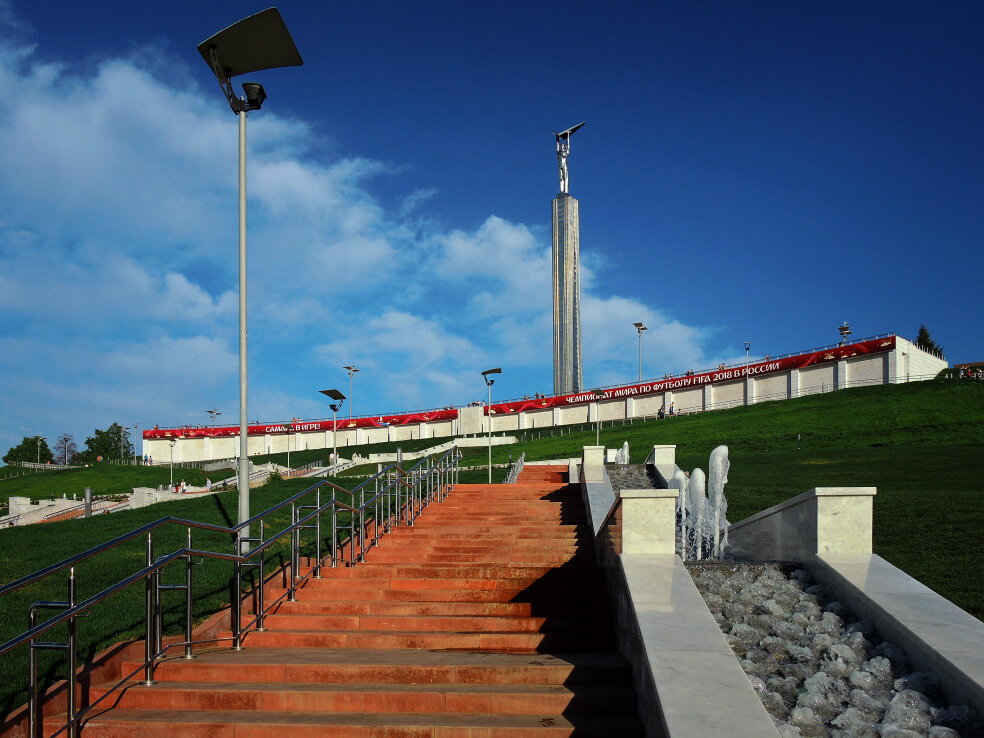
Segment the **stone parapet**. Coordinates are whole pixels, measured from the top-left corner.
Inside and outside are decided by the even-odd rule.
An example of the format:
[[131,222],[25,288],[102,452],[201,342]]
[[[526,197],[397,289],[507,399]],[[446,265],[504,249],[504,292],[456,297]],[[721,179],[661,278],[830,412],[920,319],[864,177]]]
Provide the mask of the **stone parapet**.
[[729,531],[729,551],[740,557],[753,560],[808,561],[818,554],[871,554],[872,504],[877,489],[873,487],[840,487],[836,488],[815,488],[730,526]]

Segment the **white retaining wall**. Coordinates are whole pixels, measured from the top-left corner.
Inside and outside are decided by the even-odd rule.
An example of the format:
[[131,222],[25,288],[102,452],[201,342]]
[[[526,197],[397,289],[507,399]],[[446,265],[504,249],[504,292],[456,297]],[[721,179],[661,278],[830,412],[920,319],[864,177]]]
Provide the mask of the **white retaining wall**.
[[[948,365],[945,361],[920,349],[904,338],[895,337],[895,347],[890,351],[862,355],[818,365],[768,374],[633,397],[614,397],[597,402],[491,416],[492,433],[513,433],[525,430],[596,422],[599,417],[603,422],[655,416],[662,405],[668,411],[672,402],[677,412],[692,413],[826,392],[853,386],[913,381],[931,378]],[[250,436],[249,455],[286,452],[289,442],[291,451],[350,446],[425,438],[443,438],[487,433],[489,420],[481,406],[460,408],[458,419],[382,427],[338,429],[335,440],[331,431],[308,431]],[[174,449],[174,462],[186,462],[232,458],[238,456],[238,436],[218,438],[179,438]],[[151,455],[157,464],[167,463],[170,457],[169,439],[144,439],[142,453]]]

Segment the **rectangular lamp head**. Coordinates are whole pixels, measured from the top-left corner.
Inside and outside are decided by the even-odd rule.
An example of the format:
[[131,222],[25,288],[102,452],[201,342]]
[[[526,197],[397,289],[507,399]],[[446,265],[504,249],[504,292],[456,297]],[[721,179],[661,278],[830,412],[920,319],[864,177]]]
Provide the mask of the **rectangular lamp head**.
[[[221,83],[233,77],[266,69],[302,65],[303,61],[277,8],[269,8],[258,13],[241,20],[215,34],[199,44],[197,48],[205,61],[216,74]],[[214,69],[212,57],[213,49],[216,56],[218,69]]]
[[344,394],[342,394],[339,390],[335,389],[328,389],[324,390],[321,390],[320,393],[325,395],[330,398],[334,400],[342,400],[346,399]]

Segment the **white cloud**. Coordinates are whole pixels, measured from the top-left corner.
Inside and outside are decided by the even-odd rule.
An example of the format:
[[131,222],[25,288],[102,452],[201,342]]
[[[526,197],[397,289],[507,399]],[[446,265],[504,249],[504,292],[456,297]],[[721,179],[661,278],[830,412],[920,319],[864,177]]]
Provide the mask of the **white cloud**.
[[[237,274],[236,120],[210,87],[204,91],[183,79],[180,90],[126,58],[106,59],[85,73],[38,59],[36,49],[0,41],[0,85],[6,100],[0,111],[0,189],[0,361],[6,384],[0,445],[16,443],[24,433],[73,431],[78,436],[127,417],[146,425],[200,422],[203,408],[220,405],[231,419],[236,406]],[[550,245],[527,226],[491,214],[477,228],[447,230],[425,212],[438,191],[423,185],[411,190],[390,213],[369,192],[372,181],[402,167],[357,156],[329,158],[310,124],[265,112],[250,119],[249,200],[250,417],[281,419],[300,412],[325,413],[312,388],[345,382],[338,367],[353,360],[366,370],[357,379],[357,411],[394,411],[476,400],[482,388],[476,373],[491,363],[513,368],[503,385],[515,387],[514,395],[549,390],[551,353]],[[647,349],[676,371],[701,363],[701,331],[663,316],[640,301],[597,295],[587,269],[583,297],[585,380],[595,384],[635,375],[635,319],[648,322]]]

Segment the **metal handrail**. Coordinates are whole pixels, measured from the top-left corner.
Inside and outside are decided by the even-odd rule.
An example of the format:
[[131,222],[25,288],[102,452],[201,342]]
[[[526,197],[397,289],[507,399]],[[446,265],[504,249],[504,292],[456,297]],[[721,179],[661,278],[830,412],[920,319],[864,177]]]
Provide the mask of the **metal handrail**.
[[524,467],[525,461],[525,450],[510,469],[506,478],[505,483],[510,484],[514,484],[517,480]]
[[[234,599],[230,604],[232,635],[228,638],[210,638],[197,643],[231,640],[234,650],[240,650],[243,636],[250,629],[262,630],[265,615],[286,597],[293,602],[298,585],[312,576],[319,579],[322,567],[329,557],[321,557],[321,515],[332,511],[331,567],[338,565],[337,510],[350,511],[350,564],[355,565],[356,513],[359,518],[359,561],[363,560],[367,549],[365,511],[372,508],[376,527],[370,546],[379,544],[379,526],[384,498],[386,502],[385,533],[393,523],[392,489],[396,489],[395,524],[404,519],[408,525],[430,501],[444,499],[457,480],[458,462],[462,454],[455,446],[436,460],[428,456],[406,471],[400,463],[390,465],[349,491],[325,479],[239,524],[228,527],[170,517],[155,521],[0,587],[0,597],[60,571],[69,568],[69,601],[64,603],[36,602],[31,606],[28,631],[0,645],[0,656],[29,643],[29,735],[33,738],[42,735],[42,719],[35,650],[60,648],[68,651],[67,722],[53,736],[65,731],[73,738],[77,735],[79,721],[106,697],[143,668],[145,684],[152,684],[155,661],[171,648],[184,645],[186,658],[193,657],[192,616],[194,601],[192,567],[194,557],[231,561],[234,565],[233,584]],[[77,637],[75,620],[101,601],[142,580],[146,581],[145,663],[114,686],[102,697],[79,712],[75,709]],[[146,534],[146,566],[80,603],[75,601],[76,582],[75,569],[77,563]],[[290,581],[285,593],[268,605],[264,605],[263,552],[290,533]],[[163,646],[162,590],[185,589],[185,640]],[[187,545],[166,555],[154,558],[152,531],[171,523],[187,527]],[[241,621],[243,567],[258,567],[259,575],[255,589],[259,600],[254,619],[244,626]],[[195,549],[192,544],[193,528],[235,536],[233,553]],[[317,530],[315,564],[300,577],[300,532],[313,526]],[[264,539],[263,518],[291,505],[291,523],[272,537]],[[186,565],[185,585],[161,585],[161,574],[166,567],[184,558]],[[66,622],[70,634],[66,644],[40,643],[36,638]],[[56,606],[63,611],[36,626],[35,622],[37,609]],[[258,521],[260,538],[244,538],[240,530]],[[317,496],[314,506],[297,506],[301,499],[312,492]],[[332,488],[332,499],[321,505],[321,487]],[[351,495],[352,505],[337,499],[338,490]],[[393,471],[396,477],[380,487],[379,480]],[[366,499],[365,488],[372,481],[375,493]],[[259,543],[244,553],[244,543]],[[400,490],[408,490],[401,507]],[[357,491],[362,499],[358,506],[354,505]],[[312,510],[301,516],[300,510]]]

